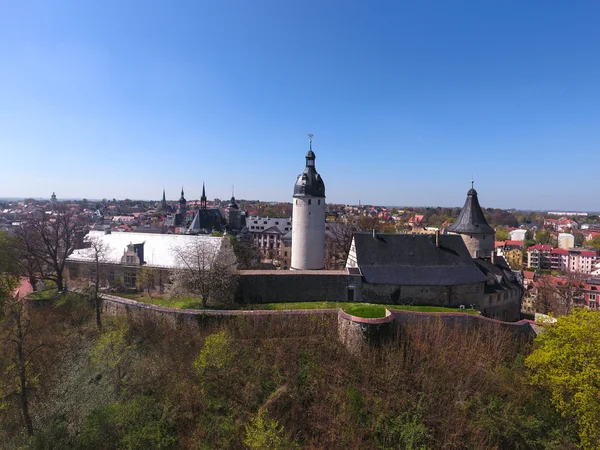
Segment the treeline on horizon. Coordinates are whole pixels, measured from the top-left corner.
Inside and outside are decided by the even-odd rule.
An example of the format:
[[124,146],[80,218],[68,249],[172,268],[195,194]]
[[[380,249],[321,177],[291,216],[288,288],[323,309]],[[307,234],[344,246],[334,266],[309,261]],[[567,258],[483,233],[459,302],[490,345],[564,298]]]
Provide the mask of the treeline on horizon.
[[7,449],[290,449],[297,448],[326,449],[430,449],[547,449],[598,448],[586,445],[578,416],[560,414],[552,401],[552,391],[535,377],[528,362],[533,346],[498,327],[456,328],[438,323],[405,325],[399,339],[353,352],[339,341],[335,319],[301,315],[292,320],[277,316],[232,318],[223,322],[191,327],[163,322],[151,314],[139,317],[103,317],[101,330],[96,326],[93,309],[85,297],[72,293],[58,298],[52,305],[34,306],[29,303],[5,303],[0,338],[15,337],[16,317],[28,336],[22,342],[27,359],[26,376],[31,422],[29,432],[24,420],[13,360],[17,348],[4,340],[0,350],[0,400],[0,440]]

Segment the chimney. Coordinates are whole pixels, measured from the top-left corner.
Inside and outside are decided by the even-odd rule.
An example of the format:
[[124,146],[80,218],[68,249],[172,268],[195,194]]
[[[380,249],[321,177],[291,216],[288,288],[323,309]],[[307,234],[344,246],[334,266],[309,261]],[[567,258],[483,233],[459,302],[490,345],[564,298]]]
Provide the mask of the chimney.
[[440,231],[438,228],[435,232],[435,240],[436,248],[439,248],[440,246]]
[[495,258],[496,250],[494,249],[491,253],[491,263],[494,264],[495,262]]

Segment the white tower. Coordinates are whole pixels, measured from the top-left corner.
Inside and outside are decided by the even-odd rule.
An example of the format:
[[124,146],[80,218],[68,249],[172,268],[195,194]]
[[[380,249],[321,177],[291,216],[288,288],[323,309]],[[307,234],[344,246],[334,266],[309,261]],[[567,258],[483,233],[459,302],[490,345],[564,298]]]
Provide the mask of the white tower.
[[316,170],[315,165],[315,155],[312,149],[312,134],[309,134],[310,141],[310,148],[306,156],[306,166],[303,173],[298,176],[294,189],[293,202],[292,243],[291,270],[319,270],[324,269],[325,263],[325,188],[323,180]]

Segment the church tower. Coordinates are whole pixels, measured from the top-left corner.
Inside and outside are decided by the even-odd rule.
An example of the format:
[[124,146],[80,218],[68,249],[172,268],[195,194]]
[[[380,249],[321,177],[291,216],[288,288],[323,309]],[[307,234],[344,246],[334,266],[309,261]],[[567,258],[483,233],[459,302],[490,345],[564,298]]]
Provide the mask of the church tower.
[[459,234],[465,243],[470,253],[472,258],[491,258],[493,252],[495,248],[495,231],[487,222],[479,203],[477,191],[473,187],[472,181],[472,188],[468,191],[466,201],[457,219],[448,229],[449,232]]
[[306,157],[306,165],[303,173],[298,176],[294,189],[293,202],[291,270],[317,270],[324,269],[325,253],[325,188],[323,180],[316,170],[315,165],[316,156],[312,150],[312,134],[309,134],[310,142],[310,147]]
[[166,198],[165,189],[163,189],[163,192],[161,204],[161,210],[163,211],[167,211],[167,203]]
[[205,192],[205,185],[203,181],[202,195],[201,196],[200,205],[201,209],[206,209],[207,207],[207,198]]
[[187,204],[186,200],[184,196],[184,191],[182,186],[181,196],[179,200],[179,214],[180,214],[182,218],[182,222],[185,224],[187,216]]

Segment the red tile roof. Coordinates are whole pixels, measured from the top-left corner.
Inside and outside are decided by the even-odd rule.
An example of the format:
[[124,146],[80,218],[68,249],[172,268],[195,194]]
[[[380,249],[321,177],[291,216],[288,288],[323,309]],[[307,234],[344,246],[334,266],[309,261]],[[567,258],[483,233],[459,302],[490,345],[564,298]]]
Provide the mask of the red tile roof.
[[541,251],[550,251],[553,249],[552,245],[546,244],[537,244],[533,246],[528,247],[528,251],[536,250]]
[[506,242],[505,240],[505,245],[515,246],[519,246],[523,247],[524,245],[524,241],[516,240],[507,240]]

